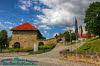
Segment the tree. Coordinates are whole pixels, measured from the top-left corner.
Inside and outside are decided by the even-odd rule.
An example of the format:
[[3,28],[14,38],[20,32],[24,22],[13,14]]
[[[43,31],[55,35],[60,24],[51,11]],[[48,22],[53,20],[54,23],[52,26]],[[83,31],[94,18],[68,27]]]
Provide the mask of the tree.
[[70,40],[70,38],[71,38],[71,42],[72,40],[76,40],[76,34],[75,33],[71,33],[71,37],[70,36],[70,34],[67,30],[67,32],[65,32],[59,35],[59,36],[64,37],[65,37],[65,41],[69,42]]
[[[6,48],[8,46],[8,39],[7,41],[8,37],[7,32],[6,30],[2,30],[1,32],[0,30],[0,46],[1,50],[2,48]],[[5,47],[5,46],[6,46],[6,47]]]
[[85,28],[87,32],[88,31],[90,33],[94,34],[95,35],[99,35],[100,38],[100,2],[94,2],[90,4],[88,9],[86,11],[85,17],[84,21],[86,24]]

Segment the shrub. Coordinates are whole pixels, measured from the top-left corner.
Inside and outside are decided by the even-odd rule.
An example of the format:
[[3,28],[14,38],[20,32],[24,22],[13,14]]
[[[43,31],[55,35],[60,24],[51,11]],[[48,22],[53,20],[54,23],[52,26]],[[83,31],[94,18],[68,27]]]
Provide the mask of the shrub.
[[8,52],[24,52],[33,51],[33,48],[24,48],[26,49],[20,48],[21,49],[18,48],[16,49],[8,49],[7,53]]
[[38,54],[50,51],[53,49],[47,49],[45,50],[40,50],[36,52],[32,51],[29,52],[29,54]]
[[36,52],[32,51],[28,53],[30,54],[38,54],[46,52],[51,51],[56,45],[52,43],[48,44],[39,46],[39,51]]
[[57,45],[53,44],[48,44],[40,46],[39,45],[39,49],[52,49]]
[[86,40],[87,42],[92,41],[100,38],[98,37],[93,37],[91,38]]

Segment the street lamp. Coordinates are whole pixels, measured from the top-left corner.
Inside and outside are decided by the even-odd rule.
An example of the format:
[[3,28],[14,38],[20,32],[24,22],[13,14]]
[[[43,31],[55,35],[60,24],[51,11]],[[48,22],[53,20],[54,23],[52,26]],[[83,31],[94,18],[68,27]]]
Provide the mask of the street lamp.
[[[72,41],[71,34],[72,30],[68,30],[68,31],[70,34],[70,45]],[[72,50],[72,44],[71,46],[71,52]]]
[[68,30],[70,34],[70,45],[72,41],[71,38],[72,40],[71,35],[72,30]]

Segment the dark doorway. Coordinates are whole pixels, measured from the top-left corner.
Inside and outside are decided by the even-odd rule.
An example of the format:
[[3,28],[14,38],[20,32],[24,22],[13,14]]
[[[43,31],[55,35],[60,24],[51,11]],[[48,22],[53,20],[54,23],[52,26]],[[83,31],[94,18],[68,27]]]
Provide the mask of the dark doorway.
[[39,42],[39,46],[40,46],[45,44],[43,42]]
[[14,48],[20,48],[20,44],[21,43],[18,42],[14,43]]

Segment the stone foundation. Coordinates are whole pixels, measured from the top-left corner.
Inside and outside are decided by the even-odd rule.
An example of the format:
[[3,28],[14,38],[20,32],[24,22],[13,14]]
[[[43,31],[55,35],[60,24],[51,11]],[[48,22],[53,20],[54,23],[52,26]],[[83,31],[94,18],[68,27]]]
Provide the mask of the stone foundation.
[[62,51],[60,53],[60,60],[65,60],[78,61],[89,63],[98,64],[100,65],[100,52],[96,53],[97,52],[69,52],[66,50]]

